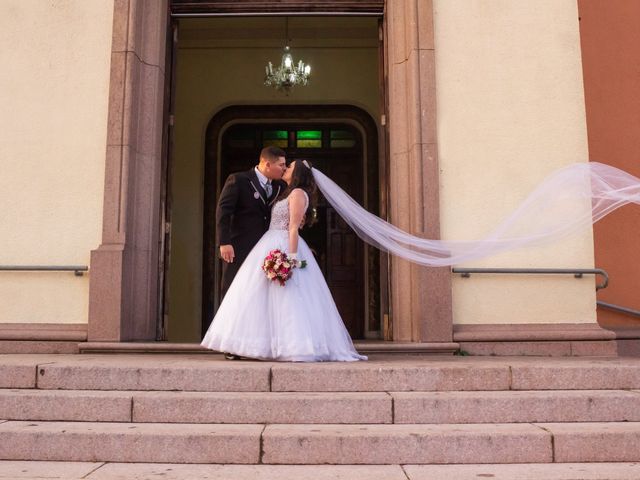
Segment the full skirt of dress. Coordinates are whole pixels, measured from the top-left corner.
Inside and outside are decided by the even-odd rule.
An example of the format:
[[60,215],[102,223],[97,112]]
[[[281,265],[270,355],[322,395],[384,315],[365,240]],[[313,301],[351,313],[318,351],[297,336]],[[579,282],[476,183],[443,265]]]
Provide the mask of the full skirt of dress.
[[298,259],[307,261],[307,267],[300,269],[295,269],[291,278],[284,285],[268,280],[262,268],[265,257],[273,249],[288,250],[288,230],[272,230],[266,232],[249,254],[240,268],[226,294],[201,344],[207,348],[246,357],[265,360],[311,362],[316,361],[348,361],[367,360],[366,356],[358,354],[344,325],[323,275],[306,242],[299,237],[298,250]]

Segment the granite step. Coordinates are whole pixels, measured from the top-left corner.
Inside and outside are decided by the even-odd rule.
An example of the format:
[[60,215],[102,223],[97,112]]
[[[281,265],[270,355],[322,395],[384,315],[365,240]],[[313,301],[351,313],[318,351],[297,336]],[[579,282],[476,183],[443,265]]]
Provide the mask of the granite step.
[[0,423],[0,460],[32,460],[98,462],[144,462],[253,464],[258,463],[260,456],[260,436],[265,427],[261,425],[176,424],[67,422],[7,421]]
[[394,423],[400,424],[487,423],[585,422],[609,422],[640,421],[640,391],[608,390],[540,390],[542,391],[434,392],[391,392],[394,404]]
[[437,425],[276,425],[151,424],[139,423],[50,422],[7,421],[0,424],[0,460],[15,460],[202,463],[237,464],[375,464],[478,463],[551,462],[553,458],[551,434],[542,428],[529,424]]
[[488,359],[475,357],[453,357],[446,359],[421,357],[413,360],[386,362],[371,361],[354,364],[317,364],[312,368],[302,364],[274,364],[272,370],[271,391],[466,391],[533,390],[595,390],[640,389],[640,358],[562,358],[537,358],[533,359],[521,357]]
[[332,425],[268,425],[263,434],[263,463],[277,464],[407,464],[526,463],[584,462],[640,462],[640,422],[609,422],[611,423],[482,424],[418,425],[370,425],[366,426]]
[[115,422],[163,423],[232,423],[239,424],[264,423],[346,423],[353,424],[392,423],[392,398],[388,393],[376,392],[317,393],[277,392],[163,392],[71,390],[0,389],[0,416],[8,420]]
[[475,480],[481,479],[506,480],[638,480],[638,463],[577,463],[555,464],[497,464],[443,465],[227,465],[123,463],[84,462],[12,461],[0,461],[0,471],[4,478],[18,478],[22,480],[51,479],[80,480],[146,480],[152,478],[161,478],[165,480],[365,480]]
[[113,422],[131,422],[132,399],[131,393],[115,391],[67,391],[24,389],[0,389],[0,417],[9,420],[62,421]]
[[542,464],[505,464],[447,465],[403,465],[403,470],[408,480],[434,480],[438,479],[457,480],[479,480],[483,479],[498,480],[638,480],[640,465],[636,463],[564,463]]
[[320,392],[341,391],[364,392],[413,391],[591,390],[640,389],[640,358],[540,358],[506,357],[496,358],[421,356],[410,357],[372,355],[368,362],[335,362],[303,364],[245,361],[225,361],[220,355],[140,354],[88,355],[4,355],[0,357],[0,388],[28,388],[77,390],[186,391],[261,391]]
[[246,392],[242,393],[224,392],[142,392],[133,396],[133,422],[213,423],[316,424],[389,424],[393,421],[392,399],[389,394],[381,392]]
[[[554,462],[640,462],[640,422],[614,422],[610,423],[588,422],[582,423],[544,423],[536,424],[553,435],[554,445]],[[640,479],[640,467],[638,476]]]
[[63,358],[53,362],[36,366],[37,388],[44,389],[97,390],[210,391],[254,392],[270,390],[270,364],[259,362],[226,362],[217,356],[201,355],[188,356],[143,354],[133,355],[81,355]]
[[332,362],[307,364],[287,364],[283,363],[243,361],[225,362],[211,355],[201,355],[197,358],[182,357],[174,358],[152,355],[147,358],[132,355],[120,357],[106,356],[91,359],[69,358],[37,367],[37,388],[44,389],[94,390],[237,391],[328,392],[332,391],[369,392],[400,391],[475,390],[509,390],[510,372],[508,365],[489,362],[461,363],[436,357],[427,362],[423,359],[416,361],[367,362],[349,363]]
[[169,423],[308,424],[408,424],[582,422],[607,422],[640,421],[640,391],[605,390],[529,391],[407,392],[184,392],[0,389],[0,416],[8,420]]
[[[0,460],[215,464],[237,464],[245,467],[282,465],[287,467],[331,464],[342,467],[361,465],[358,475],[374,465],[404,466],[400,472],[408,478],[456,478],[428,468],[474,464],[538,464],[598,462],[640,462],[640,359],[588,359],[416,357],[372,357],[368,362],[299,364],[249,361],[229,362],[216,355],[190,355],[138,354],[92,355],[50,355],[0,356],[0,440]],[[348,479],[347,469],[335,473]]]
[[272,464],[457,464],[474,463],[548,463],[553,461],[551,434],[541,428],[528,424],[452,424],[448,425],[286,425],[268,425],[263,434],[263,463]]
[[72,480],[86,479],[93,480],[147,480],[152,479],[175,480],[329,480],[408,480],[400,465],[292,465],[205,465],[201,464],[147,463],[63,462],[29,461],[0,461],[0,478],[27,480],[57,479]]

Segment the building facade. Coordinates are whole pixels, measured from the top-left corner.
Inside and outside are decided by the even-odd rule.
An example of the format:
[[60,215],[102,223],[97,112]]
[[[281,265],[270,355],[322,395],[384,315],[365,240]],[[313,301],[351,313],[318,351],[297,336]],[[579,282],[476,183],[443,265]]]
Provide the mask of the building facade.
[[[343,184],[367,208],[417,236],[454,240],[479,239],[511,212],[544,177],[564,165],[592,160],[619,166],[638,176],[638,89],[631,59],[640,48],[633,24],[639,13],[633,1],[514,0],[241,1],[119,0],[47,2],[10,0],[2,5],[5,74],[0,80],[6,111],[2,133],[2,220],[0,224],[0,344],[3,351],[74,351],[130,342],[197,344],[216,304],[219,260],[215,258],[211,217],[224,175],[253,163],[262,144],[279,144],[293,156],[306,156]],[[611,285],[597,296],[594,276],[553,275],[460,275],[447,268],[424,268],[380,253],[357,240],[324,204],[322,230],[313,233],[323,268],[352,335],[380,348],[445,353],[460,349],[473,353],[570,355],[627,353],[634,344],[635,317],[597,312],[597,299],[638,310],[632,287],[640,275],[633,239],[640,228],[637,207],[622,209],[591,230],[548,246],[514,251],[459,267],[606,269]],[[311,83],[286,95],[262,85],[264,64],[277,61],[287,40],[296,56],[312,64]],[[20,267],[87,266],[85,274]],[[610,329],[620,323],[627,327],[623,333]]]

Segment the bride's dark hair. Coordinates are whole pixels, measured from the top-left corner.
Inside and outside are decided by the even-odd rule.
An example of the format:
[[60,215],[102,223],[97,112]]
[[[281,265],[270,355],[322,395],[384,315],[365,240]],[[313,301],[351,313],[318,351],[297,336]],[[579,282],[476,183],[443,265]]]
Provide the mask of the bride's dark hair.
[[285,198],[296,188],[302,189],[309,195],[309,205],[305,213],[304,222],[304,227],[308,227],[314,224],[317,220],[316,216],[317,194],[318,189],[311,170],[312,164],[306,160],[296,159],[290,182],[288,186],[280,196],[280,198]]

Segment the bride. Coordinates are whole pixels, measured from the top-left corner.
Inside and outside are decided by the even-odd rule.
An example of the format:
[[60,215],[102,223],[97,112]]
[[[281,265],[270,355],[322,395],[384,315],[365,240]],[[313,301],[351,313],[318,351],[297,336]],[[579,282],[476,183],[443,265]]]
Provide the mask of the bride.
[[[315,206],[317,190],[310,164],[306,160],[292,161],[282,178],[289,186],[273,206],[269,229],[256,244],[242,264],[223,300],[201,344],[207,348],[243,357],[265,360],[290,361],[348,361],[367,360],[366,356],[358,354],[343,323],[322,273],[307,244],[299,235],[299,229],[303,222],[311,222],[306,215]],[[306,268],[294,268],[292,277],[282,286],[268,279],[261,268],[266,255],[273,249],[279,249],[298,261],[306,261]]]
[[[420,265],[431,267],[451,266],[527,246],[544,245],[585,229],[608,214],[627,204],[640,205],[640,179],[620,169],[597,162],[574,163],[553,172],[508,216],[482,239],[461,241],[428,239],[408,233],[368,212],[330,179],[303,160],[292,162],[283,177],[289,186],[273,208],[270,227],[245,260],[221,305],[202,343],[207,348],[252,358],[297,361],[339,360],[344,361],[365,360],[355,350],[320,270],[308,246],[297,233],[307,211],[314,205],[317,186],[332,206],[361,239],[377,248]],[[261,267],[267,252],[277,248],[309,263],[307,268],[294,270],[294,274],[284,287],[268,281]]]

